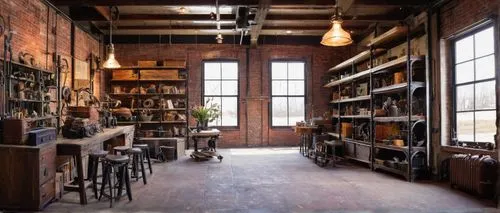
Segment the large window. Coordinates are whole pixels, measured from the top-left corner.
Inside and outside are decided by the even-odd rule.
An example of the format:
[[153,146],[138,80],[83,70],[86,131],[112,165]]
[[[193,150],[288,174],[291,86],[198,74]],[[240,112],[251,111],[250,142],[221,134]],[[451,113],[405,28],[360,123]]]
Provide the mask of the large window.
[[305,116],[305,62],[291,62],[271,62],[271,94],[272,98],[271,111],[271,124],[273,127],[286,126],[293,126],[296,122],[304,120]]
[[238,93],[239,89],[238,82],[238,63],[233,61],[207,61],[203,63],[204,76],[203,95],[204,103],[210,102],[218,104],[221,109],[221,116],[213,122],[209,123],[210,126],[221,126],[234,127],[238,126]]
[[494,143],[494,136],[496,132],[496,127],[495,123],[496,119],[496,86],[495,79],[496,75],[495,68],[495,46],[494,29],[493,26],[477,30],[455,40],[453,48],[454,57],[453,61],[454,69],[455,119],[456,131],[459,142],[489,142]]

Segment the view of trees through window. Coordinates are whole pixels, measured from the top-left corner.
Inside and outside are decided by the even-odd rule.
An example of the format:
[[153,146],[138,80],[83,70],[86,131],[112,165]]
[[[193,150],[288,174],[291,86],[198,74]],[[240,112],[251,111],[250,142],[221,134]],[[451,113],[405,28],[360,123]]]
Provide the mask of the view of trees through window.
[[495,64],[495,46],[494,31],[493,26],[454,41],[454,45],[455,97],[455,112],[456,130],[459,141],[470,142],[494,142],[494,135],[496,132],[496,127],[495,123],[496,119]]
[[272,117],[271,121],[273,126],[292,126],[296,124],[296,122],[303,121],[305,116],[305,62],[291,62],[271,62],[271,80],[272,112],[271,110]]

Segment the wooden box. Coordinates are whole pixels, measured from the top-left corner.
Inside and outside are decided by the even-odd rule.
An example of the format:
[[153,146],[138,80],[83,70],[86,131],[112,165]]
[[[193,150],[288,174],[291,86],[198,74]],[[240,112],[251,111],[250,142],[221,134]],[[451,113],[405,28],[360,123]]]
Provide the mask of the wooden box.
[[3,142],[4,144],[21,145],[27,145],[28,139],[28,135],[29,127],[25,119],[7,119],[3,121]]
[[141,67],[156,67],[157,65],[157,61],[138,61],[138,66]]
[[112,80],[137,80],[138,78],[137,72],[136,72],[133,70],[113,70],[112,73]]
[[37,146],[0,145],[0,167],[5,172],[0,172],[0,209],[17,211],[22,210],[42,210],[55,196],[55,178],[56,168],[55,164],[56,152],[56,143],[52,142]]
[[343,123],[345,122],[341,123],[341,133],[342,137],[347,138],[351,138],[352,136],[353,128],[351,123]]
[[68,107],[68,112],[71,116],[81,118],[88,118],[91,124],[100,122],[99,121],[99,113],[97,109],[98,108],[92,107],[76,106],[78,107]]
[[142,80],[167,80],[169,79],[174,80],[179,79],[178,70],[172,69],[168,69],[170,70],[142,70],[140,71],[140,75]]
[[170,60],[168,59],[163,62],[163,66],[175,68],[185,68],[186,66],[186,61],[184,60]]

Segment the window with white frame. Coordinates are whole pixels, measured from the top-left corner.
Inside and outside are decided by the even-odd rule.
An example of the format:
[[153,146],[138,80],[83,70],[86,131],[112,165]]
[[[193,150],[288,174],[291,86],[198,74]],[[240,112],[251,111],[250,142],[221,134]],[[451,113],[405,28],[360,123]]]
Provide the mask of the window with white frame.
[[234,127],[238,126],[238,94],[239,90],[238,79],[238,63],[234,61],[207,61],[203,63],[203,97],[204,103],[215,103],[220,106],[221,116],[217,119],[209,124],[209,126],[215,126]]
[[286,126],[293,126],[297,122],[305,120],[305,63],[298,61],[276,61],[271,63],[271,126],[275,127]]
[[488,27],[479,29],[469,33],[454,40],[453,46],[454,92],[455,129],[459,142],[487,142],[494,143],[494,136],[496,132],[496,83],[495,46],[494,29],[491,25]]

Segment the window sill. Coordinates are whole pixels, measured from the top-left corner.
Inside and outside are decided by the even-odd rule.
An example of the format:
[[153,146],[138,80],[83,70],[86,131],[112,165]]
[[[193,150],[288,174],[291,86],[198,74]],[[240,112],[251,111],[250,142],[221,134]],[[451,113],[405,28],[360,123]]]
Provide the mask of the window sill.
[[272,129],[270,130],[277,131],[294,131],[294,126],[275,126],[270,128]]
[[232,127],[228,126],[211,126],[207,128],[212,129],[217,129],[221,131],[238,131],[240,130],[239,126]]
[[451,153],[468,154],[478,154],[489,155],[493,157],[493,158],[497,158],[497,150],[490,150],[478,149],[462,147],[452,146],[441,146],[441,150],[445,152]]

